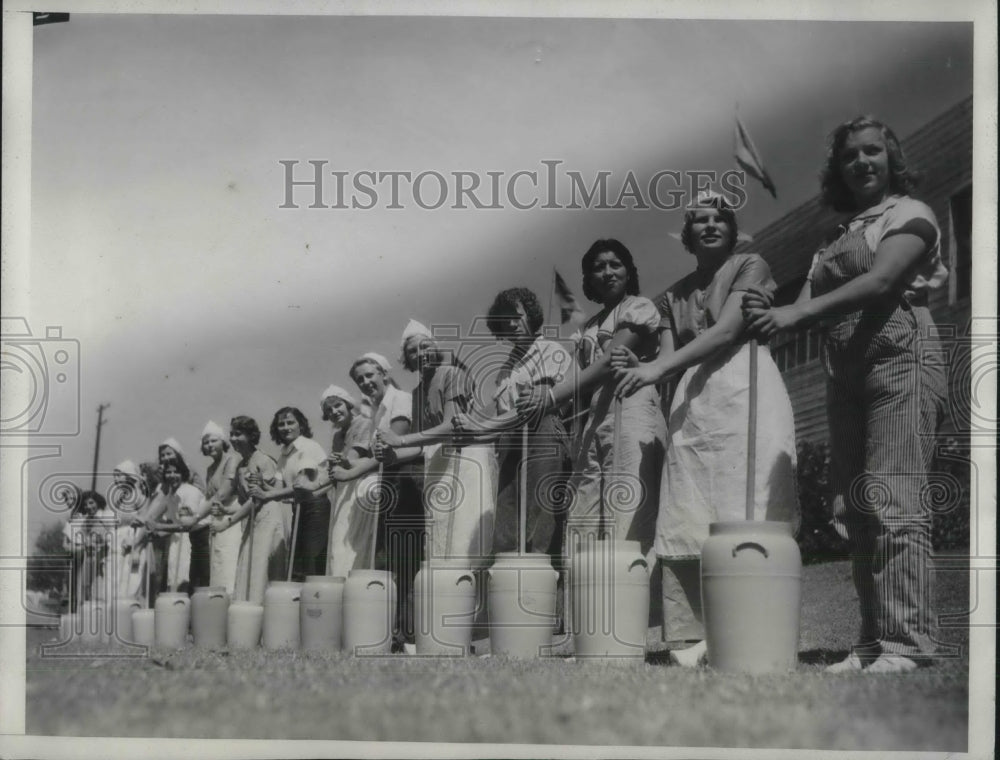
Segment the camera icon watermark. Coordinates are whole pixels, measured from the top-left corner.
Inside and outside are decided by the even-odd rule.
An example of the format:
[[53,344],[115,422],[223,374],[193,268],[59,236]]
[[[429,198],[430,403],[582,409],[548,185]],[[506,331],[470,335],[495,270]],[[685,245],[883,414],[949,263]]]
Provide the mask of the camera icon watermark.
[[[918,355],[922,368],[933,377],[936,372],[941,377],[944,387],[946,417],[955,434],[976,437],[987,436],[993,439],[996,434],[995,407],[991,407],[990,388],[994,386],[998,366],[997,345],[1000,328],[996,317],[973,317],[962,332],[956,325],[938,325],[934,333],[920,336]],[[921,418],[918,422],[918,434],[936,436],[937,428]]]
[[24,317],[1,317],[0,322],[0,386],[3,400],[0,409],[0,433],[9,435],[74,436],[80,433],[80,349],[78,340],[64,338],[60,326],[46,326],[44,337],[34,335]]

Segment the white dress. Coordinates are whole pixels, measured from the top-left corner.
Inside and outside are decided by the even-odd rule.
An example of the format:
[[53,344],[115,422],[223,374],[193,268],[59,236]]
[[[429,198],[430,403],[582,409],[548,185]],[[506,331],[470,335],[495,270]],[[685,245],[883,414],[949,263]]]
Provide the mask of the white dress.
[[[242,535],[242,531],[239,525],[231,525],[225,530],[217,533],[212,537],[211,576],[211,586],[225,586],[232,599],[235,590],[236,570]],[[232,488],[230,497],[222,506],[231,511],[235,511],[239,506],[235,485],[236,472],[240,461],[239,455],[233,449],[223,453],[217,466],[210,466],[206,479],[205,499],[211,499],[227,482]]]

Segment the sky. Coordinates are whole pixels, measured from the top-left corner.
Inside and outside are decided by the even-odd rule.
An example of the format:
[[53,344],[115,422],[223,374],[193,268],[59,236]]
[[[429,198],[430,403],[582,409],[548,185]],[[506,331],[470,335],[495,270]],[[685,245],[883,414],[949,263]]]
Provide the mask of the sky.
[[[299,209],[285,208],[284,161],[297,161],[296,177],[306,177],[310,160],[326,161],[326,171],[477,173],[539,171],[551,160],[589,180],[607,170],[613,198],[630,170],[644,185],[657,170],[731,170],[735,108],[753,136],[779,192],[776,200],[751,180],[739,225],[752,234],[816,194],[826,135],[842,120],[873,112],[904,137],[973,92],[971,23],[590,19],[158,16],[73,14],[70,21],[34,30],[29,323],[36,336],[52,325],[79,346],[79,404],[53,399],[47,424],[68,426],[78,413],[80,434],[55,440],[62,454],[31,465],[35,491],[61,473],[90,473],[98,403],[110,403],[102,433],[99,470],[107,472],[121,459],[153,460],[157,444],[169,435],[179,439],[196,469],[205,469],[197,444],[205,422],[250,413],[265,431],[276,408],[290,404],[304,410],[320,443],[328,446],[331,431],[319,417],[319,395],[331,382],[354,389],[346,372],[356,356],[374,349],[397,363],[400,333],[409,319],[468,327],[503,288],[526,285],[547,305],[555,267],[583,304],[579,259],[596,238],[621,239],[635,255],[643,294],[654,296],[692,268],[692,259],[674,238],[684,215],[679,210],[463,208],[423,209],[407,199],[403,209],[388,209],[386,194],[373,209],[310,208],[311,190],[295,189]],[[29,513],[29,535],[57,516],[43,494]],[[408,390],[416,380],[397,365],[392,375]],[[333,177],[324,186],[326,203],[333,203]]]

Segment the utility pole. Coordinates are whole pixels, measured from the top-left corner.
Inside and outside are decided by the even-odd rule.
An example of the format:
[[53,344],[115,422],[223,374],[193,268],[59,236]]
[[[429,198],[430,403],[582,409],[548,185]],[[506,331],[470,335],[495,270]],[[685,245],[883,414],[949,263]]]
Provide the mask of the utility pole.
[[110,407],[110,404],[100,404],[98,408],[98,418],[95,445],[93,469],[91,487],[90,491],[96,491],[96,486],[98,467],[101,429],[104,423],[103,416],[104,410]]

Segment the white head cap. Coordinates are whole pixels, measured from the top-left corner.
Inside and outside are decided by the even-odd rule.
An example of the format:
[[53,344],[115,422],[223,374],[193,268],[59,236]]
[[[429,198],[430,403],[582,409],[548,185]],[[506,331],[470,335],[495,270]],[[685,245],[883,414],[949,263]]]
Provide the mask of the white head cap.
[[424,337],[433,338],[431,331],[421,323],[415,320],[411,319],[404,330],[401,338],[400,351],[400,362],[405,365],[405,350],[408,340],[414,337]]
[[336,385],[330,385],[321,396],[321,404],[328,398],[333,397],[338,398],[348,403],[353,409],[358,409],[359,405],[353,395],[345,389]]
[[159,448],[168,447],[174,450],[181,458],[186,460],[186,457],[181,446],[177,440],[173,437],[169,437],[160,444]]
[[217,437],[224,441],[227,440],[227,434],[218,424],[210,420],[206,425],[201,434],[202,440],[207,436],[212,436]]
[[386,373],[390,372],[392,367],[387,358],[382,355],[375,352],[367,352],[360,357],[360,359],[365,359],[377,364]]
[[115,467],[114,471],[137,479],[141,478],[141,474],[137,465],[131,460],[124,460]]

